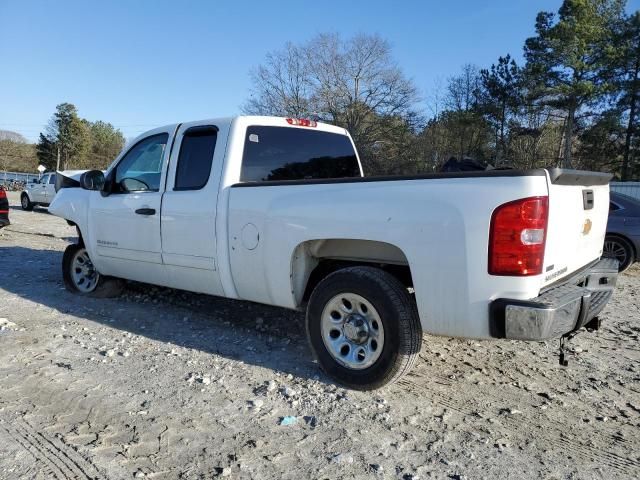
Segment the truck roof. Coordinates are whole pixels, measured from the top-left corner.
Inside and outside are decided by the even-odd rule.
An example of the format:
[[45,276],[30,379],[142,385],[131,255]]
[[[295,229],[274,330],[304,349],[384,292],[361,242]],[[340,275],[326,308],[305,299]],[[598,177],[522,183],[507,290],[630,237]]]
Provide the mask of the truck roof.
[[322,122],[315,122],[315,126],[306,126],[291,124],[287,120],[301,120],[290,117],[264,116],[244,115],[236,115],[238,116],[220,117],[188,121],[160,126],[154,129],[146,131],[134,139],[134,142],[141,138],[152,134],[157,130],[165,130],[171,128],[175,128],[179,125],[187,123],[201,124],[206,123],[210,123],[214,125],[227,125],[234,124],[245,127],[252,125],[275,126],[310,129],[340,134],[348,134],[346,129]]

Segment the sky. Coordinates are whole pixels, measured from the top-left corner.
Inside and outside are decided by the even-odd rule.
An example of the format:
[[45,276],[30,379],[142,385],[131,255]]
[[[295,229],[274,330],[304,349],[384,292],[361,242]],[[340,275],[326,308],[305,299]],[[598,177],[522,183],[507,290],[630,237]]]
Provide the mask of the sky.
[[[437,84],[458,73],[466,62],[486,68],[507,52],[520,61],[524,39],[534,34],[535,16],[539,10],[557,11],[562,0],[407,0],[394,2],[374,0],[221,1],[189,0],[180,2],[164,0],[59,0],[0,0],[0,129],[18,132],[34,142],[59,103],[70,102],[77,106],[80,116],[91,121],[102,120],[110,122],[130,138],[156,126],[178,122],[239,114],[250,92],[249,72],[263,61],[268,52],[279,49],[288,41],[303,43],[318,33],[336,32],[346,37],[359,33],[378,33],[390,42],[394,58],[426,100]],[[640,0],[627,0],[629,12],[640,9]]]

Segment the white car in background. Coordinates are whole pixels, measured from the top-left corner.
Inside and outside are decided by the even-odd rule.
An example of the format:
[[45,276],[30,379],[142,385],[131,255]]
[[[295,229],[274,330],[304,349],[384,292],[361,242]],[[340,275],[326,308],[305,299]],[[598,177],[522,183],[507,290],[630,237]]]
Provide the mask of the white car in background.
[[40,180],[35,180],[26,184],[25,190],[21,194],[21,205],[23,210],[31,211],[36,206],[49,206],[56,194],[55,186],[56,180],[56,173],[45,173]]

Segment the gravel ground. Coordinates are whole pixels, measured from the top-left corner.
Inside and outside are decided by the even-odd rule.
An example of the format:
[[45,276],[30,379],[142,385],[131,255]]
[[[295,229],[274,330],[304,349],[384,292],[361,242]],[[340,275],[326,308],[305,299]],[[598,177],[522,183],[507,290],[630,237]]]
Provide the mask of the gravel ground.
[[556,343],[482,342],[425,336],[421,358],[413,372],[399,383],[371,393],[352,392],[331,383],[310,359],[300,313],[133,283],[121,298],[105,300],[85,299],[64,291],[60,269],[63,249],[75,239],[75,230],[41,208],[29,213],[19,210],[17,193],[10,193],[12,225],[0,233],[0,479],[111,479],[306,478],[468,478],[627,479],[640,477],[640,268],[635,267],[620,278],[616,295],[603,314],[604,326],[598,333],[584,333],[573,339],[569,368],[558,367]]

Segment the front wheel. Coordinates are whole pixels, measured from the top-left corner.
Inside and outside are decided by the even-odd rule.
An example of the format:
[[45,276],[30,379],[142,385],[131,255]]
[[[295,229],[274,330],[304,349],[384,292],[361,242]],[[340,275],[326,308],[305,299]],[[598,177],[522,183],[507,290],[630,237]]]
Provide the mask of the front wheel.
[[21,197],[21,205],[22,209],[26,211],[30,211],[33,210],[34,206],[32,202],[30,200],[27,194],[22,194]]
[[123,288],[121,280],[115,278],[102,276],[95,268],[84,245],[72,244],[67,247],[63,256],[62,269],[64,285],[70,292],[82,295],[104,298],[119,296]]
[[397,380],[413,367],[421,347],[422,331],[414,302],[403,285],[389,273],[376,268],[359,266],[346,268],[333,273],[321,281],[312,293],[307,309],[306,324],[308,339],[312,350],[320,365],[327,374],[339,382],[353,389],[364,390],[376,389]]

